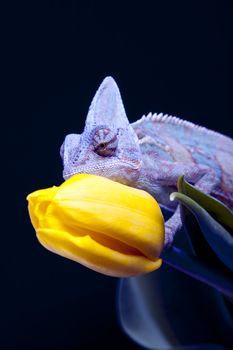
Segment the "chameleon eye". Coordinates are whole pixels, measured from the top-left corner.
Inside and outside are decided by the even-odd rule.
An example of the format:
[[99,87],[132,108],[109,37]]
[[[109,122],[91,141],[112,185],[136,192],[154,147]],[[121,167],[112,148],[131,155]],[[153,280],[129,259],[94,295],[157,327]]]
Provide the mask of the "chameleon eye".
[[108,156],[112,156],[115,154],[117,147],[118,142],[116,134],[108,128],[104,127],[105,128],[101,128],[96,131],[93,137],[93,140],[94,152],[101,156],[107,157]]

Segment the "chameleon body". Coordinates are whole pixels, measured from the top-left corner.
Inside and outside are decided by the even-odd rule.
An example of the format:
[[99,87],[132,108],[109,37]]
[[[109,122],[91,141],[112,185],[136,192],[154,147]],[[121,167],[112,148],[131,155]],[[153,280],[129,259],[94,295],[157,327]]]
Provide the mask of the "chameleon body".
[[146,190],[156,199],[161,206],[175,212],[165,224],[165,243],[168,247],[176,232],[181,226],[179,207],[176,202],[171,201],[169,195],[176,190],[177,181],[180,175],[184,175],[186,179],[202,191],[215,197],[226,204],[229,208],[233,209],[233,139],[216,132],[175,117],[167,115],[150,113],[134,123],[130,124],[127,118],[118,87],[112,77],[106,77],[95,94],[87,116],[84,130],[82,134],[70,134],[66,136],[60,151],[64,166],[63,177],[66,179],[75,174],[82,173],[101,175],[130,186]]

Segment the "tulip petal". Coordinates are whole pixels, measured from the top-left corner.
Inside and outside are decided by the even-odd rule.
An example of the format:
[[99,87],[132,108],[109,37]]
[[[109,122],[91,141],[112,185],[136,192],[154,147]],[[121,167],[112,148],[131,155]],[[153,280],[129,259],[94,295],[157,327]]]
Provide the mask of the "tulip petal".
[[[143,255],[147,256],[151,259],[159,255],[163,248],[164,238],[164,222],[160,208],[157,203],[151,195],[144,191],[129,187],[99,176],[90,175],[86,176],[82,174],[73,176],[61,185],[54,199],[56,206],[56,215],[71,226],[72,226],[77,233],[80,228],[108,235],[113,238],[117,236],[118,240],[130,245],[141,251]],[[74,184],[78,188],[76,193]]]
[[82,264],[98,272],[108,275],[118,277],[126,277],[136,275],[153,271],[161,266],[162,260],[158,259],[152,261],[143,256],[125,254],[111,249],[97,242],[91,237],[88,235],[81,237],[77,236],[73,236],[68,233],[51,229],[39,229],[37,232],[37,236],[40,242],[44,247],[53,252]]
[[162,261],[159,257],[163,248],[164,240],[164,220],[160,208],[154,198],[144,191],[127,186],[99,176],[84,174],[78,174],[64,182],[61,186],[35,192],[28,196],[30,216],[40,242],[49,250],[78,262],[92,269],[105,274],[118,277],[125,277],[137,275],[155,270],[161,266]]
[[41,214],[39,213],[44,212],[45,212],[47,208],[50,204],[57,192],[58,188],[58,187],[54,186],[53,187],[45,189],[35,191],[28,195],[26,199],[28,200],[29,204],[28,206],[30,218],[33,225],[36,230],[39,226]]

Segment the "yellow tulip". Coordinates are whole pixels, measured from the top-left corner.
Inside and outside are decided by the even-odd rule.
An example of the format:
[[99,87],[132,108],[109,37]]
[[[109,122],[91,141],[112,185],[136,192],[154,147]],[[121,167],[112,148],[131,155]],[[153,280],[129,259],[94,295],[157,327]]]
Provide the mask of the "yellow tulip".
[[49,250],[60,255],[78,262],[94,270],[110,276],[121,277],[133,276],[152,271],[160,267],[162,262],[160,256],[164,242],[164,221],[159,206],[152,196],[146,192],[121,184],[100,176],[81,174],[70,177],[60,186],[36,191],[28,195],[30,217],[40,243]]

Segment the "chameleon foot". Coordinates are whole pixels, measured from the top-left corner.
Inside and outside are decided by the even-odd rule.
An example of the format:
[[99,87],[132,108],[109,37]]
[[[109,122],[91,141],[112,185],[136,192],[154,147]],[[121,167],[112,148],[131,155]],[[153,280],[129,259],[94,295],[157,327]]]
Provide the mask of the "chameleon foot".
[[175,234],[177,230],[170,226],[166,224],[165,225],[165,234],[164,249],[166,249],[170,247],[173,242]]

